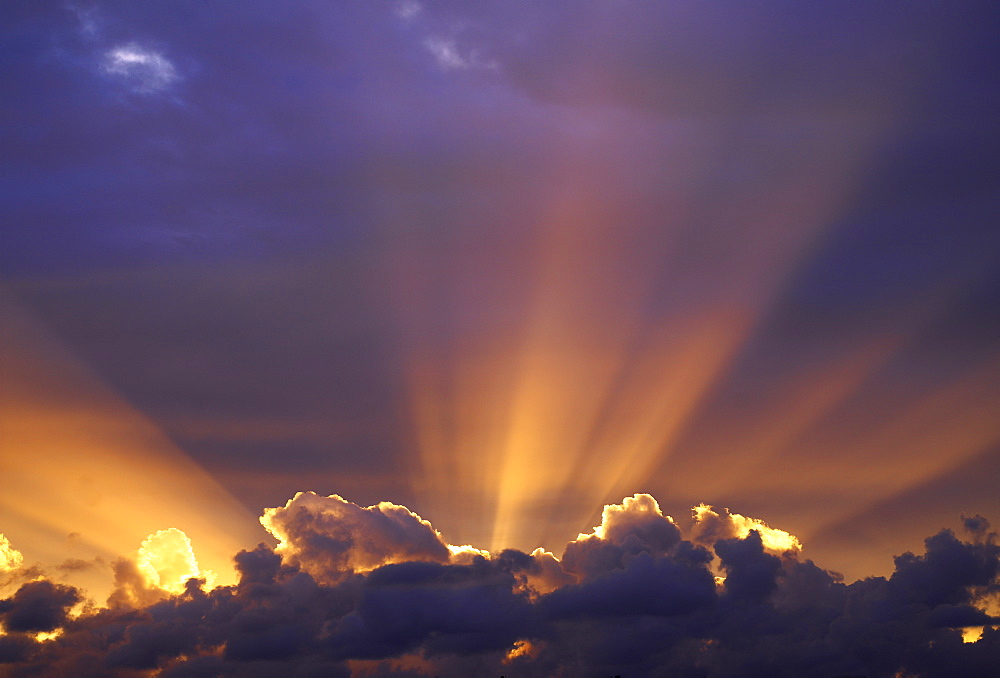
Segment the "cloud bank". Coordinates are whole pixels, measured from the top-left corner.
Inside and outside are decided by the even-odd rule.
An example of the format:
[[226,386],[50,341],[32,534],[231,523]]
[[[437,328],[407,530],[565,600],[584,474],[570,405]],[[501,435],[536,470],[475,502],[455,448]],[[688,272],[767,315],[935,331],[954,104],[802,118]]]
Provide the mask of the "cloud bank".
[[[279,541],[276,549],[263,544],[233,557],[240,576],[238,585],[209,588],[199,574],[189,540],[177,529],[152,534],[133,557],[116,563],[116,589],[105,608],[84,604],[82,591],[43,579],[30,580],[0,602],[0,671],[3,675],[158,676],[540,676],[833,676],[988,676],[1000,662],[1000,543],[983,516],[965,518],[963,538],[946,529],[925,540],[926,553],[897,556],[893,575],[844,583],[841,577],[802,557],[797,538],[754,519],[701,504],[685,522],[664,515],[653,497],[640,493],[604,510],[601,524],[568,544],[559,560],[545,551],[488,553],[449,545],[431,525],[407,508],[386,502],[364,508],[342,498],[304,492],[281,507],[266,510],[261,522]],[[195,574],[179,589],[175,579],[185,572]]]

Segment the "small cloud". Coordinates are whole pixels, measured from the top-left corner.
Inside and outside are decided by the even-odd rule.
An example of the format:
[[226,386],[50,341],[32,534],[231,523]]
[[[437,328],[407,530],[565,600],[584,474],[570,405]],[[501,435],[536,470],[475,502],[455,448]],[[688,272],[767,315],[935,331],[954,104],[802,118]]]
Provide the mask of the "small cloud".
[[402,0],[396,4],[394,12],[397,16],[405,20],[412,19],[422,11],[422,5],[416,0]]
[[71,3],[67,6],[76,16],[79,23],[79,30],[82,36],[89,40],[94,40],[100,35],[102,26],[101,18],[96,7],[88,6],[83,6]]
[[433,55],[439,66],[447,70],[465,70],[473,68],[495,70],[498,66],[494,60],[484,59],[478,50],[461,51],[454,39],[432,36],[424,40],[424,46]]
[[459,54],[454,41],[437,37],[431,37],[424,41],[425,47],[430,51],[437,61],[439,65],[447,69],[464,69],[470,66],[469,62]]
[[66,560],[62,563],[55,566],[57,570],[64,572],[77,572],[92,569],[102,562],[100,558],[96,558],[93,560],[86,560],[75,558],[71,558]]
[[129,83],[134,91],[147,94],[163,91],[180,77],[172,63],[160,54],[143,48],[135,43],[130,43],[112,49],[105,53],[103,69],[106,73],[122,78]]

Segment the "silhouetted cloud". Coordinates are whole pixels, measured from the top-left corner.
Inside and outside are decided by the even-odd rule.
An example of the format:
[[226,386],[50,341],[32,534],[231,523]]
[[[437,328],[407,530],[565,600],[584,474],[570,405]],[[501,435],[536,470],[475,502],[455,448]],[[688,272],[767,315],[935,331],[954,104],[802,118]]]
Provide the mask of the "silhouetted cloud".
[[78,591],[74,588],[53,583],[46,580],[28,582],[21,586],[13,596],[0,602],[0,617],[6,630],[17,632],[51,632],[65,624],[68,609],[80,601],[81,597]]
[[[448,546],[431,525],[403,507],[384,502],[366,509],[340,498],[300,493],[283,508],[267,510],[264,522],[284,539],[277,551],[265,545],[235,554],[239,584],[206,590],[204,581],[192,577],[182,592],[165,592],[153,602],[119,596],[112,607],[69,611],[83,599],[78,590],[44,580],[29,581],[0,603],[0,662],[9,675],[133,675],[129,672],[159,669],[164,676],[371,675],[429,676],[462,674],[544,676],[613,675],[924,676],[988,676],[1000,659],[1000,621],[993,613],[1000,587],[1000,544],[983,516],[967,519],[968,541],[945,529],[926,540],[926,553],[897,556],[895,574],[847,583],[790,549],[777,555],[766,548],[760,531],[714,537],[694,520],[692,542],[650,495],[637,495],[605,508],[600,526],[567,545],[562,561],[540,551],[530,555],[512,549],[486,556],[470,552],[450,563]],[[119,582],[129,573],[142,578],[132,559],[117,563]],[[963,630],[985,627],[977,641],[963,642]],[[702,505],[693,514],[731,515]],[[549,585],[539,589],[529,585],[541,576]]]

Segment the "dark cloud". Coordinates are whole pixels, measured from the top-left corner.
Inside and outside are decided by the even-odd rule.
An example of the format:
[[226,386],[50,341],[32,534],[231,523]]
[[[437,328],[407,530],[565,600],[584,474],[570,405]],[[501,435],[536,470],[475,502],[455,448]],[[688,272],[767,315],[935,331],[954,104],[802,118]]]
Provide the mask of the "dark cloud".
[[69,608],[82,600],[81,595],[75,588],[58,584],[45,580],[29,582],[21,586],[11,598],[0,601],[0,617],[6,630],[18,632],[50,632],[64,625]]
[[[363,669],[381,675],[417,676],[479,674],[539,676],[614,675],[675,676],[845,676],[988,676],[1000,657],[1000,621],[988,607],[1000,592],[1000,548],[984,517],[971,518],[974,540],[964,542],[947,529],[927,539],[925,553],[898,556],[894,575],[847,583],[791,550],[780,556],[766,551],[760,531],[708,541],[710,549],[688,540],[648,495],[638,495],[606,509],[601,527],[567,545],[576,563],[557,588],[542,594],[526,585],[540,569],[540,555],[508,550],[491,557],[472,555],[457,563],[405,559],[357,573],[343,557],[342,540],[315,541],[310,548],[331,551],[325,560],[314,553],[309,564],[318,577],[302,569],[303,558],[286,550],[281,555],[263,544],[234,556],[241,578],[237,585],[204,591],[204,581],[190,580],[183,594],[66,615],[80,597],[78,591],[43,580],[26,583],[0,606],[6,636],[0,636],[0,660],[11,677],[51,671],[81,675],[122,675],[155,669],[167,676],[355,675]],[[341,526],[354,542],[399,539],[396,555],[404,553],[410,538],[404,533],[386,535],[377,520]],[[978,642],[962,642],[964,628],[986,627]],[[30,633],[58,630],[56,639],[36,641]],[[616,546],[615,559],[592,545]]]
[[347,658],[380,658],[396,656],[420,649],[428,656],[439,654],[472,654],[509,649],[518,638],[537,634],[534,612],[525,594],[514,592],[514,577],[481,557],[470,565],[459,566],[412,562],[388,565],[372,572],[366,579],[356,610],[339,621],[329,640],[334,654]]

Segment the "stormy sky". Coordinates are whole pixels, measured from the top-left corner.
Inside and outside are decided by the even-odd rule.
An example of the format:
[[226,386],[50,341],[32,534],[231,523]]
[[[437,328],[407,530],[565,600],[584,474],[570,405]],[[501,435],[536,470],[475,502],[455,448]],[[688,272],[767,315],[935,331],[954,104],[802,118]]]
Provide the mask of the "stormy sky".
[[0,651],[0,673],[58,668],[65,675],[456,675],[895,675],[976,674],[999,662],[996,538],[988,524],[1000,520],[1000,51],[1000,11],[991,3],[646,2],[638,0],[455,2],[36,2],[13,0],[0,5]]

